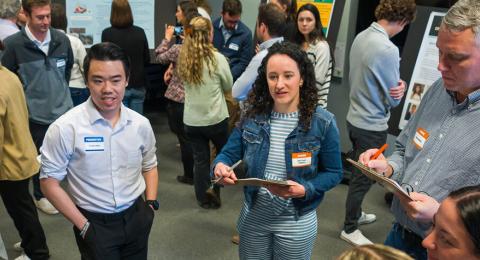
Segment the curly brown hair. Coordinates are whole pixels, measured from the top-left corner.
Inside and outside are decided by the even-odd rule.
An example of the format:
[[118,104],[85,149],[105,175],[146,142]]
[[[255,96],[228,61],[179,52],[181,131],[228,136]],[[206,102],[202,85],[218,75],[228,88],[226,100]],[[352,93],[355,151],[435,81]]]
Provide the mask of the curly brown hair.
[[268,54],[263,60],[258,70],[258,76],[248,96],[247,105],[246,118],[253,118],[257,115],[270,115],[274,105],[274,101],[270,94],[266,75],[268,60],[274,55],[286,55],[296,62],[301,76],[303,80],[303,84],[300,90],[299,115],[299,125],[306,130],[310,129],[310,124],[312,116],[316,108],[318,100],[318,96],[316,86],[314,67],[307,55],[298,45],[286,41],[281,43],[277,43],[268,49]]
[[408,23],[412,22],[415,18],[416,12],[416,5],[415,0],[381,0],[375,11],[375,16],[378,21],[384,19],[390,22],[405,21]]

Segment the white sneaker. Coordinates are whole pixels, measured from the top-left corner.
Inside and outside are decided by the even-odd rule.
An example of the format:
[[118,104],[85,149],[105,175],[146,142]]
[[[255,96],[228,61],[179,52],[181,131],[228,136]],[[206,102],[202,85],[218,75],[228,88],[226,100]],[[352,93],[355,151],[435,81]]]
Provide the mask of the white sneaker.
[[23,252],[24,250],[21,245],[21,242],[18,242],[13,245],[13,249],[18,252]]
[[368,224],[374,222],[376,219],[376,215],[374,214],[366,214],[366,213],[362,211],[361,217],[358,220],[358,225]]
[[364,245],[373,244],[370,240],[365,237],[359,229],[358,229],[353,232],[348,234],[343,230],[342,231],[340,237],[340,238],[349,243],[355,246]]
[[17,260],[32,260],[24,253],[21,254],[21,255],[14,259]]
[[36,200],[34,201],[37,208],[44,212],[44,213],[52,215],[57,214],[59,213],[57,209],[45,198],[41,198],[40,200]]

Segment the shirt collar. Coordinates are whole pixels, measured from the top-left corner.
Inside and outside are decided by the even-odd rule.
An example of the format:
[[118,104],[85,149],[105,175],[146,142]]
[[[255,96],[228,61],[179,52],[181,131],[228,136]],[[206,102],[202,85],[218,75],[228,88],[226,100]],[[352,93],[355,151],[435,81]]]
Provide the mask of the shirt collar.
[[14,28],[18,30],[18,28],[16,24],[10,20],[6,19],[0,19],[0,23],[1,25],[10,26],[8,27]]
[[[86,111],[89,118],[89,122],[91,125],[95,124],[98,120],[109,123],[109,121],[104,118],[100,113],[93,102],[92,98],[90,97],[89,97],[86,102]],[[120,118],[117,124],[117,125],[122,126],[132,121],[131,116],[122,102],[120,110]]]
[[454,91],[446,90],[447,92],[451,97],[454,102],[455,106],[459,106],[461,109],[465,108],[469,108],[472,106],[477,104],[480,99],[480,89],[478,89],[474,91],[467,95],[467,98],[462,102],[457,104],[455,92]]
[[377,22],[373,22],[370,27],[374,29],[375,30],[376,30],[385,35],[388,39],[390,38],[388,34],[384,28],[379,24]]
[[36,39],[32,32],[30,30],[28,24],[25,26],[25,30],[27,37],[37,45],[39,46],[47,44],[49,44],[51,40],[50,29],[48,29],[47,34],[43,42],[40,41]]
[[237,30],[238,26],[238,25],[240,21],[236,23],[234,30],[230,30],[228,29],[224,26],[223,17],[220,19],[220,22],[219,27],[224,30],[230,31],[234,31]]
[[260,51],[270,48],[272,45],[278,42],[283,42],[284,40],[284,38],[282,37],[274,37],[276,38],[272,38],[260,44]]

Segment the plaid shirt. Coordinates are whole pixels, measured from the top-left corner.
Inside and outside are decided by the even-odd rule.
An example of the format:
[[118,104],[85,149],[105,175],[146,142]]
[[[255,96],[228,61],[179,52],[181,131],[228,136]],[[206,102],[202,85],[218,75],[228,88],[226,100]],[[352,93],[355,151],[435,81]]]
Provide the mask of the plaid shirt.
[[184,103],[185,93],[183,85],[181,80],[178,75],[176,70],[177,60],[181,46],[180,44],[174,44],[170,46],[170,41],[163,39],[160,45],[155,49],[156,57],[157,61],[162,64],[166,64],[173,63],[173,74],[166,91],[164,95],[167,99],[180,103]]

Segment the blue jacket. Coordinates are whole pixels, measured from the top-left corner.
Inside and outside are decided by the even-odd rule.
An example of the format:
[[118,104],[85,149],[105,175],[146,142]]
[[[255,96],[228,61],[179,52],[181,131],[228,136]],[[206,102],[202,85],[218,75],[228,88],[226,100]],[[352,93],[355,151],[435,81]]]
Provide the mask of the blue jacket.
[[[296,209],[296,215],[303,215],[315,209],[320,204],[325,192],[336,186],[342,178],[342,168],[340,151],[339,134],[334,115],[318,106],[311,120],[310,130],[306,131],[300,126],[296,127],[289,135],[285,141],[285,159],[287,174],[287,179],[297,182],[305,187],[306,193],[304,198],[294,198],[293,203]],[[264,178],[270,143],[270,131],[269,116],[261,115],[254,119],[248,118],[238,127],[233,131],[227,143],[214,161],[213,166],[220,162],[231,165],[242,158],[248,178]],[[304,167],[292,167],[292,153],[309,151],[312,155],[311,165]],[[250,208],[260,188],[253,186],[244,186],[245,199]]]
[[253,45],[252,34],[249,28],[239,20],[237,28],[233,33],[229,40],[225,43],[221,28],[220,27],[220,22],[222,18],[220,17],[213,22],[214,35],[213,40],[213,44],[216,49],[226,57],[229,62],[230,67],[233,78],[233,82],[241,75],[248,65],[252,57],[253,53]]

